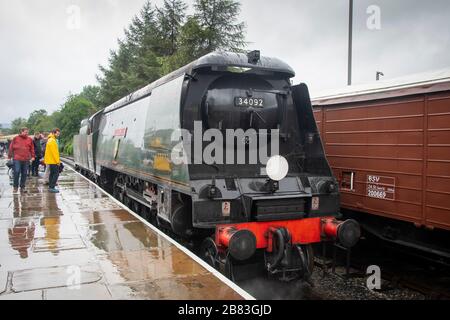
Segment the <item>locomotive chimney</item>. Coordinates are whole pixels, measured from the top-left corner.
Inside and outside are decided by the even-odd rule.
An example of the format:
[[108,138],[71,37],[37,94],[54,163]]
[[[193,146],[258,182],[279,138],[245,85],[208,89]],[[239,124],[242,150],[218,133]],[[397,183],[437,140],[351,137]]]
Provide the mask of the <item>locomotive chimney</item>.
[[248,63],[253,64],[257,64],[260,60],[260,52],[259,50],[255,50],[247,53],[248,61]]

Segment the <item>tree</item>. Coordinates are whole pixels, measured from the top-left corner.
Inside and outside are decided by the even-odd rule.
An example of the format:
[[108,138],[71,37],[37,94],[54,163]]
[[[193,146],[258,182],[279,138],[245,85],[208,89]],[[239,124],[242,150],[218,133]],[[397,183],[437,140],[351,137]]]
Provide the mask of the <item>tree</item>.
[[155,13],[150,1],[147,1],[139,15],[134,18],[131,25],[125,31],[125,40],[118,40],[119,48],[117,51],[111,51],[108,68],[100,66],[101,76],[96,77],[100,84],[100,101],[101,107],[105,107],[132,92],[160,77],[160,64],[157,58],[157,54],[163,50],[158,39],[158,32],[155,20]]
[[56,112],[54,113],[51,114],[51,115],[44,118],[39,123],[35,128],[33,132],[39,132],[43,133],[45,132],[49,132],[55,128],[57,127],[57,121],[55,121],[55,116]]
[[89,85],[88,86],[84,86],[80,94],[80,96],[84,97],[87,100],[91,102],[98,111],[100,108],[101,103],[100,98],[100,86]]
[[167,57],[161,59],[162,63],[162,73],[166,74],[179,68],[208,53],[205,43],[206,33],[202,28],[194,17],[189,17],[187,21],[183,26],[180,31],[178,42],[179,44],[179,49],[174,55]]
[[59,112],[54,114],[54,116],[59,128],[61,129],[61,148],[64,148],[65,145],[72,142],[73,136],[79,132],[81,121],[96,112],[95,106],[89,101],[84,97],[80,95],[69,95],[69,96]]
[[11,124],[11,133],[14,134],[18,134],[22,128],[27,126],[27,119],[25,119],[20,117],[15,119],[14,119]]
[[188,6],[184,1],[180,0],[164,0],[163,8],[157,8],[157,20],[158,36],[163,48],[162,54],[165,56],[170,56],[176,53],[178,46],[178,39],[180,32],[180,30],[184,23],[186,19],[186,11]]
[[232,0],[195,0],[194,7],[196,11],[194,17],[205,32],[203,36],[205,37],[205,50],[209,52],[219,49],[223,50],[240,51],[246,46],[245,37],[245,23],[237,21],[240,11],[240,3]]
[[3,128],[3,125],[0,129],[0,135],[11,135],[12,133],[11,129],[9,128]]
[[241,22],[237,22],[240,9],[240,5],[238,2],[229,0],[196,0],[194,6],[196,11],[193,16],[188,17],[187,21],[180,29],[177,42],[178,47],[176,53],[170,56],[162,58],[162,73],[165,74],[183,66],[196,59],[215,50],[226,50],[238,52],[242,51],[246,44],[244,38],[245,24]]
[[130,68],[132,53],[127,43],[119,40],[119,49],[117,51],[111,51],[109,61],[109,66],[107,67],[100,66],[100,70],[103,75],[96,77],[100,84],[100,99],[101,107],[105,107],[131,92],[125,80],[130,72]]
[[27,121],[27,126],[29,129],[31,134],[32,134],[37,131],[39,131],[38,128],[40,128],[41,123],[45,121],[47,119],[48,115],[46,110],[42,109],[38,110],[36,110],[31,113]]

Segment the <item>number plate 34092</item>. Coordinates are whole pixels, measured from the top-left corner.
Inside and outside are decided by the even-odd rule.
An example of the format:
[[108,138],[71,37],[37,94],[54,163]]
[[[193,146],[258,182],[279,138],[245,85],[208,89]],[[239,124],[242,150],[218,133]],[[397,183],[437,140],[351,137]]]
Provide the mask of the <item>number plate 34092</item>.
[[235,104],[236,106],[249,107],[256,107],[263,108],[264,106],[264,100],[263,98],[235,97]]

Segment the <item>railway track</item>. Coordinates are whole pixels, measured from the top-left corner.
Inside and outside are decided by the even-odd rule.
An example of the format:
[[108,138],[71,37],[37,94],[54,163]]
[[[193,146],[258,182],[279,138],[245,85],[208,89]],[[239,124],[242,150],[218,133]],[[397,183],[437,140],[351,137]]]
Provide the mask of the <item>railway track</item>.
[[63,162],[71,166],[72,167],[74,167],[75,163],[74,164],[74,159],[72,157],[66,156],[61,155],[60,158]]
[[[313,285],[301,281],[286,283],[266,278],[259,278],[235,282],[240,286],[258,299],[281,299],[304,300],[339,299],[420,299],[450,299],[450,273],[445,273],[449,270],[440,269],[416,257],[414,258],[405,253],[401,255],[393,248],[386,248],[373,239],[365,238],[361,245],[357,246],[352,254],[351,266],[352,270],[350,277],[345,277],[345,259],[342,259],[342,255],[338,255],[337,264],[337,272],[333,274],[329,266],[325,267],[320,261],[331,260],[329,256],[316,259],[317,268],[313,276]],[[372,291],[366,288],[366,270],[369,265],[379,265],[382,271],[382,286],[380,290]],[[187,242],[177,238],[167,230],[162,230],[181,244],[194,252],[198,251],[198,244],[194,242]],[[61,156],[63,162],[74,168],[74,159],[68,156]],[[334,286],[330,283],[340,283]]]
[[404,248],[387,244],[376,238],[372,237],[367,237],[354,251],[352,261],[352,267],[362,273],[371,265],[376,265],[380,267],[384,282],[380,291],[392,290],[394,288],[407,288],[419,292],[424,295],[425,299],[437,299],[450,300],[450,266],[431,261],[426,257],[422,257]]

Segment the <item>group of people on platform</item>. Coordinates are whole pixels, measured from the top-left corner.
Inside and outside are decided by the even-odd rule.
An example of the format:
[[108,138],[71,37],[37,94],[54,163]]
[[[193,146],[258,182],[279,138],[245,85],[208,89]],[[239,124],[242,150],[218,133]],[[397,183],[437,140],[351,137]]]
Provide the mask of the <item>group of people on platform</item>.
[[28,128],[22,128],[19,135],[12,140],[9,146],[8,155],[8,160],[13,160],[13,169],[14,173],[13,186],[13,194],[19,194],[19,186],[22,193],[26,193],[26,183],[30,168],[32,176],[39,177],[39,169],[42,159],[46,168],[44,178],[44,183],[48,184],[49,192],[54,193],[60,192],[56,187],[62,165],[59,152],[59,137],[61,133],[59,129],[55,129],[50,133],[44,133],[36,132],[33,138],[29,137],[29,132]]

